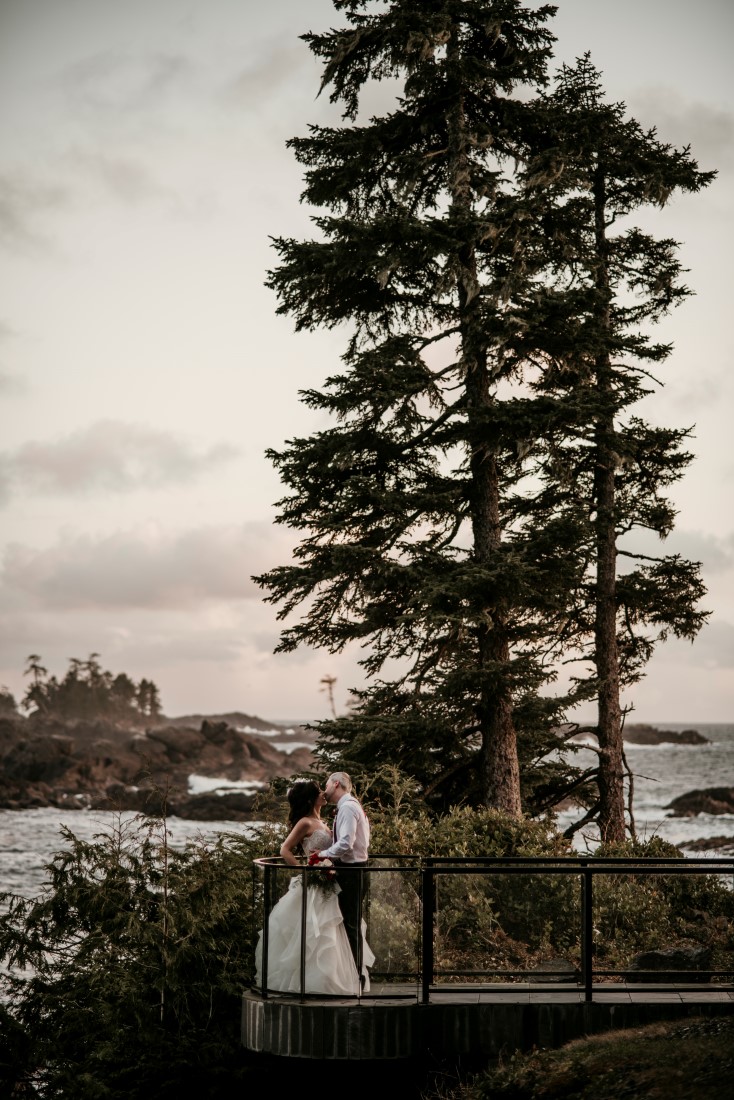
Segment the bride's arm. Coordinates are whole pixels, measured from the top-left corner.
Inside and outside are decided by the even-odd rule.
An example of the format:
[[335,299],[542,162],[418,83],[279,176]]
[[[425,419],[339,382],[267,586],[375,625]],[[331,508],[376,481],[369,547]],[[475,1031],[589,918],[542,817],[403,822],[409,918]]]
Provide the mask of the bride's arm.
[[300,845],[306,836],[309,834],[311,826],[307,819],[303,818],[296,823],[296,824],[281,846],[280,851],[280,855],[290,866],[301,866],[294,853],[294,849]]

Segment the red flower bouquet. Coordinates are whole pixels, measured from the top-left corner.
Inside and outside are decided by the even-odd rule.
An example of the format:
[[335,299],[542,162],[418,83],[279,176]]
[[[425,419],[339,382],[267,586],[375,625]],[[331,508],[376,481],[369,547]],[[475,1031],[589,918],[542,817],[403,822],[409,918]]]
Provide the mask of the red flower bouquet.
[[337,888],[337,876],[330,858],[322,859],[316,851],[309,856],[308,863],[309,868],[314,868],[318,873],[308,876],[308,885],[313,886],[325,893],[333,893]]

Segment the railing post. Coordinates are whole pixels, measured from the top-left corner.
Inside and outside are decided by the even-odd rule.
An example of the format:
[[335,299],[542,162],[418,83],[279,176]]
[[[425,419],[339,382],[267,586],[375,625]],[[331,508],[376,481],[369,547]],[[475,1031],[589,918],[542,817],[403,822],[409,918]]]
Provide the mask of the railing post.
[[584,986],[584,1000],[590,1003],[593,999],[593,891],[592,886],[593,878],[591,869],[584,862],[582,872],[582,975]]
[[270,864],[266,863],[264,869],[263,912],[263,917],[261,973],[261,997],[266,1000],[268,993],[268,958],[269,936],[269,919],[271,907],[272,889],[271,878],[273,869]]
[[363,955],[363,942],[362,931],[363,909],[364,868],[358,868],[357,872],[358,876],[358,920],[357,925],[358,929],[357,948],[357,966],[358,978],[357,993],[359,999],[361,997],[362,989]]
[[300,998],[303,1003],[305,1001],[306,969],[306,943],[307,909],[308,878],[309,871],[307,867],[300,871],[301,879],[301,927],[300,956]]
[[428,1004],[430,999],[430,988],[434,975],[434,922],[436,906],[436,885],[433,861],[427,858],[421,872],[422,880],[421,898],[422,902],[422,933],[421,1000],[422,1004]]

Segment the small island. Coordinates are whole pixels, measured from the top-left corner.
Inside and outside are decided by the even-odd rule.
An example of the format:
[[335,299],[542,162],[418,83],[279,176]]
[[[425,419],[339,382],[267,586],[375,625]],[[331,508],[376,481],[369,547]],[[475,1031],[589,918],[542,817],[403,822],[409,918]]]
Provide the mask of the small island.
[[685,745],[701,745],[710,743],[708,738],[695,729],[687,729],[680,731],[664,730],[648,724],[630,724],[624,727],[623,734],[626,743],[641,745],[658,745],[662,744]]

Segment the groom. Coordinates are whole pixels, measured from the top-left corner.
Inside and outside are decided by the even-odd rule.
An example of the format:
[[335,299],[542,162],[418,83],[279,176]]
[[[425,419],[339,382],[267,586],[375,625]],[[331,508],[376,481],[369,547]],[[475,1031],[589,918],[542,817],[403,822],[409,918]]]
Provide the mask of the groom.
[[361,939],[359,923],[361,904],[364,890],[362,868],[367,866],[370,835],[370,826],[362,806],[352,794],[352,784],[349,775],[344,772],[336,772],[329,777],[325,789],[325,795],[328,802],[336,805],[332,845],[319,853],[321,859],[331,859],[338,869],[337,876],[341,891],[338,895],[338,901],[343,918],[346,932],[362,985],[363,981],[361,969]]

